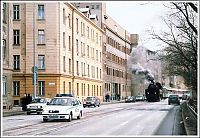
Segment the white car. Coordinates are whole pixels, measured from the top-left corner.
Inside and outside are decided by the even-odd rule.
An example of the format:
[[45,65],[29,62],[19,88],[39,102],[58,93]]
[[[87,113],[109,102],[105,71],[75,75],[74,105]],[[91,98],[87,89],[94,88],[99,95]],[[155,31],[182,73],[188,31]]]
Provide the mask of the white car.
[[41,114],[43,110],[47,104],[49,102],[50,102],[51,99],[49,98],[44,98],[38,97],[34,99],[33,99],[31,103],[27,105],[27,108],[26,112],[27,110],[27,115],[31,115],[29,114],[34,113]]
[[54,97],[46,107],[43,111],[42,114],[44,123],[45,122],[47,122],[49,120],[58,120],[56,119],[67,120],[69,122],[74,118],[80,119],[82,117],[83,113],[83,106],[79,100],[73,97]]

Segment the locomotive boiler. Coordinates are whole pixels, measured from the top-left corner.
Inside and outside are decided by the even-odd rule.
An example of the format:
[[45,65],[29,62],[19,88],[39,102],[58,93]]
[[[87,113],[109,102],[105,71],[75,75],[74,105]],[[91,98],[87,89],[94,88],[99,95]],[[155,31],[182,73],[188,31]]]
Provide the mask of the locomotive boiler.
[[158,82],[154,83],[152,80],[148,87],[149,88],[145,89],[145,95],[148,102],[156,102],[160,101],[160,97],[161,99],[160,95],[160,91],[162,88],[161,84]]

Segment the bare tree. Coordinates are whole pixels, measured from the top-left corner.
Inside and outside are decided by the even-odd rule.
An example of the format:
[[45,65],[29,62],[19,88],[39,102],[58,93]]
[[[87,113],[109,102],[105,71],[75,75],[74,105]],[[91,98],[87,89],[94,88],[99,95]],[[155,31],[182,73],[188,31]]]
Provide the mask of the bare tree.
[[178,75],[182,76],[185,80],[186,85],[192,87],[193,90],[196,94],[197,90],[197,58],[198,34],[197,27],[198,23],[197,18],[198,14],[197,9],[197,3],[191,3],[179,2],[177,3],[173,2],[172,1],[171,6],[172,13],[171,13],[165,18],[163,20],[166,24],[169,30],[168,32],[163,32],[160,34],[156,34],[153,30],[152,34],[154,39],[157,39],[161,41],[167,45],[163,52],[164,53],[161,57],[162,61],[167,63],[166,69],[170,75]]

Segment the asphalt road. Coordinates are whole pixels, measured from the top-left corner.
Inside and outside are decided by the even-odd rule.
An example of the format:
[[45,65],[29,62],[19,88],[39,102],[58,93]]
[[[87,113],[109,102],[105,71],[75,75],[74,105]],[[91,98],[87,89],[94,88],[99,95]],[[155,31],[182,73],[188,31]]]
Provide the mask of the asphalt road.
[[180,113],[180,105],[168,105],[166,100],[160,102],[151,103],[145,102],[127,103],[123,103],[104,105],[94,108],[84,108],[84,112],[83,117],[79,120],[75,119],[71,122],[59,121],[54,121],[43,123],[41,115],[21,115],[15,116],[3,117],[3,136],[66,136],[137,136],[143,135],[141,136],[165,135],[185,135],[184,130],[181,122]]

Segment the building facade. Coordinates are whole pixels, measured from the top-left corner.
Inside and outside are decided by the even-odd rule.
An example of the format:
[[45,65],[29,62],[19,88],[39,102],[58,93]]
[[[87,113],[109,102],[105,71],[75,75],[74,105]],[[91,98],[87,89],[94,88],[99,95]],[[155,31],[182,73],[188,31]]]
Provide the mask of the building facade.
[[[34,95],[33,80],[33,74],[32,69],[35,65],[37,68],[37,74],[36,97],[53,97],[58,93],[72,93],[81,100],[88,96],[97,96],[102,99],[102,62],[101,58],[102,50],[102,38],[103,30],[99,27],[86,16],[70,4],[61,2],[49,3],[23,3],[7,3],[9,10],[5,13],[9,14],[9,20],[7,26],[7,32],[10,32],[7,36],[9,49],[6,54],[8,56],[9,66],[4,66],[3,72],[9,74],[9,82],[11,83],[6,85],[12,86],[9,91],[10,95],[6,95],[4,101],[10,97],[12,105],[21,105],[21,98],[26,94]],[[11,72],[6,72],[9,68]],[[5,92],[9,92],[7,88]],[[6,62],[6,58],[5,60],[2,62]]]
[[131,49],[131,45],[136,45],[137,43],[137,39],[133,39],[133,36],[131,42],[131,34],[126,30],[122,27],[114,20],[108,15],[106,13],[106,4],[97,2],[98,3],[88,3],[82,2],[80,3],[72,3],[77,9],[88,8],[90,9],[91,14],[96,15],[97,17],[97,25],[103,29],[104,30],[103,41],[102,65],[103,71],[103,95],[109,94],[111,96],[111,100],[115,100],[120,97],[120,98],[124,98],[126,96],[131,95],[131,74],[127,69],[127,60],[129,60],[130,56]]
[[2,32],[1,49],[2,52],[1,57],[2,72],[3,71],[1,78],[2,76],[1,83],[1,88],[3,104],[3,109],[11,109],[12,107],[12,97],[13,87],[9,87],[12,86],[12,82],[13,66],[13,60],[11,56],[9,55],[12,55],[12,44],[9,38],[9,37],[12,32],[12,28],[10,31],[10,21],[12,20],[10,16],[9,17],[9,12],[11,7],[6,3],[3,3],[2,8],[3,6],[2,13],[2,24],[1,28]]

